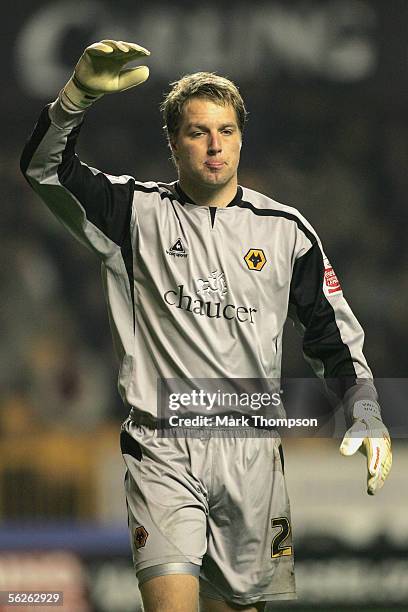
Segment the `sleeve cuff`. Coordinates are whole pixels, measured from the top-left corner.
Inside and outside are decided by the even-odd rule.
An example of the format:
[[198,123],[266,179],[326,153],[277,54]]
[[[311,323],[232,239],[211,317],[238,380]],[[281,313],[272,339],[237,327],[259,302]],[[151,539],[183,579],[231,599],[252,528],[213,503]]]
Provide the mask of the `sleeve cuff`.
[[81,124],[84,118],[85,114],[85,110],[69,111],[63,106],[59,95],[57,99],[53,102],[51,104],[49,108],[49,116],[52,123],[56,127],[60,129],[71,129]]

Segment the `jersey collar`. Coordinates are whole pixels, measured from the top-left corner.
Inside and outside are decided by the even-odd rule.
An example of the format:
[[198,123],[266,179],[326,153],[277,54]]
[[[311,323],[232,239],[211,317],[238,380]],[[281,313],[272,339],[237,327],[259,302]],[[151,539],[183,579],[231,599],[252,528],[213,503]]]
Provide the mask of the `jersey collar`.
[[[182,204],[188,203],[193,205],[198,206],[182,189],[180,186],[179,181],[175,181],[175,189],[179,197]],[[242,193],[242,187],[238,185],[236,194],[232,200],[225,208],[229,208],[238,205],[242,200],[243,191]]]

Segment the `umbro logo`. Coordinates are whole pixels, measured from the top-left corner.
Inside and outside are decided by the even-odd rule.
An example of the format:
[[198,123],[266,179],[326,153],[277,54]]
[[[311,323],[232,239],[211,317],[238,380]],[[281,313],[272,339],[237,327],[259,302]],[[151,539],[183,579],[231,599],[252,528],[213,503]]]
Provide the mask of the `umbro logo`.
[[168,249],[166,249],[166,253],[174,257],[187,257],[187,252],[181,239],[182,238],[178,238],[174,244]]

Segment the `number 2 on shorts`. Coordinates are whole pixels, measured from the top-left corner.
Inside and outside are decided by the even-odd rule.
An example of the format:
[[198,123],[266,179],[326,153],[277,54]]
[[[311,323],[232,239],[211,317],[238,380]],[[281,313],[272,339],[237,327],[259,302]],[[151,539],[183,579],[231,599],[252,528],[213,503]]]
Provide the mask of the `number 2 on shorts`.
[[271,519],[271,525],[273,529],[278,528],[279,530],[274,536],[272,540],[271,547],[271,558],[277,558],[283,556],[288,556],[292,555],[293,551],[292,546],[290,545],[285,546],[284,543],[290,534],[290,523],[286,517],[279,517]]

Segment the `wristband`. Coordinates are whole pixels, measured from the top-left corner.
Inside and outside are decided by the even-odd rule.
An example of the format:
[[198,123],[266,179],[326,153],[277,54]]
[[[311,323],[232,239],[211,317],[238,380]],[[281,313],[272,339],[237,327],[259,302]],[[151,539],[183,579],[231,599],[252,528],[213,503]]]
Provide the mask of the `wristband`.
[[60,99],[62,107],[69,112],[75,112],[86,109],[105,94],[101,93],[100,94],[88,89],[81,84],[74,74],[64,87],[60,93]]

